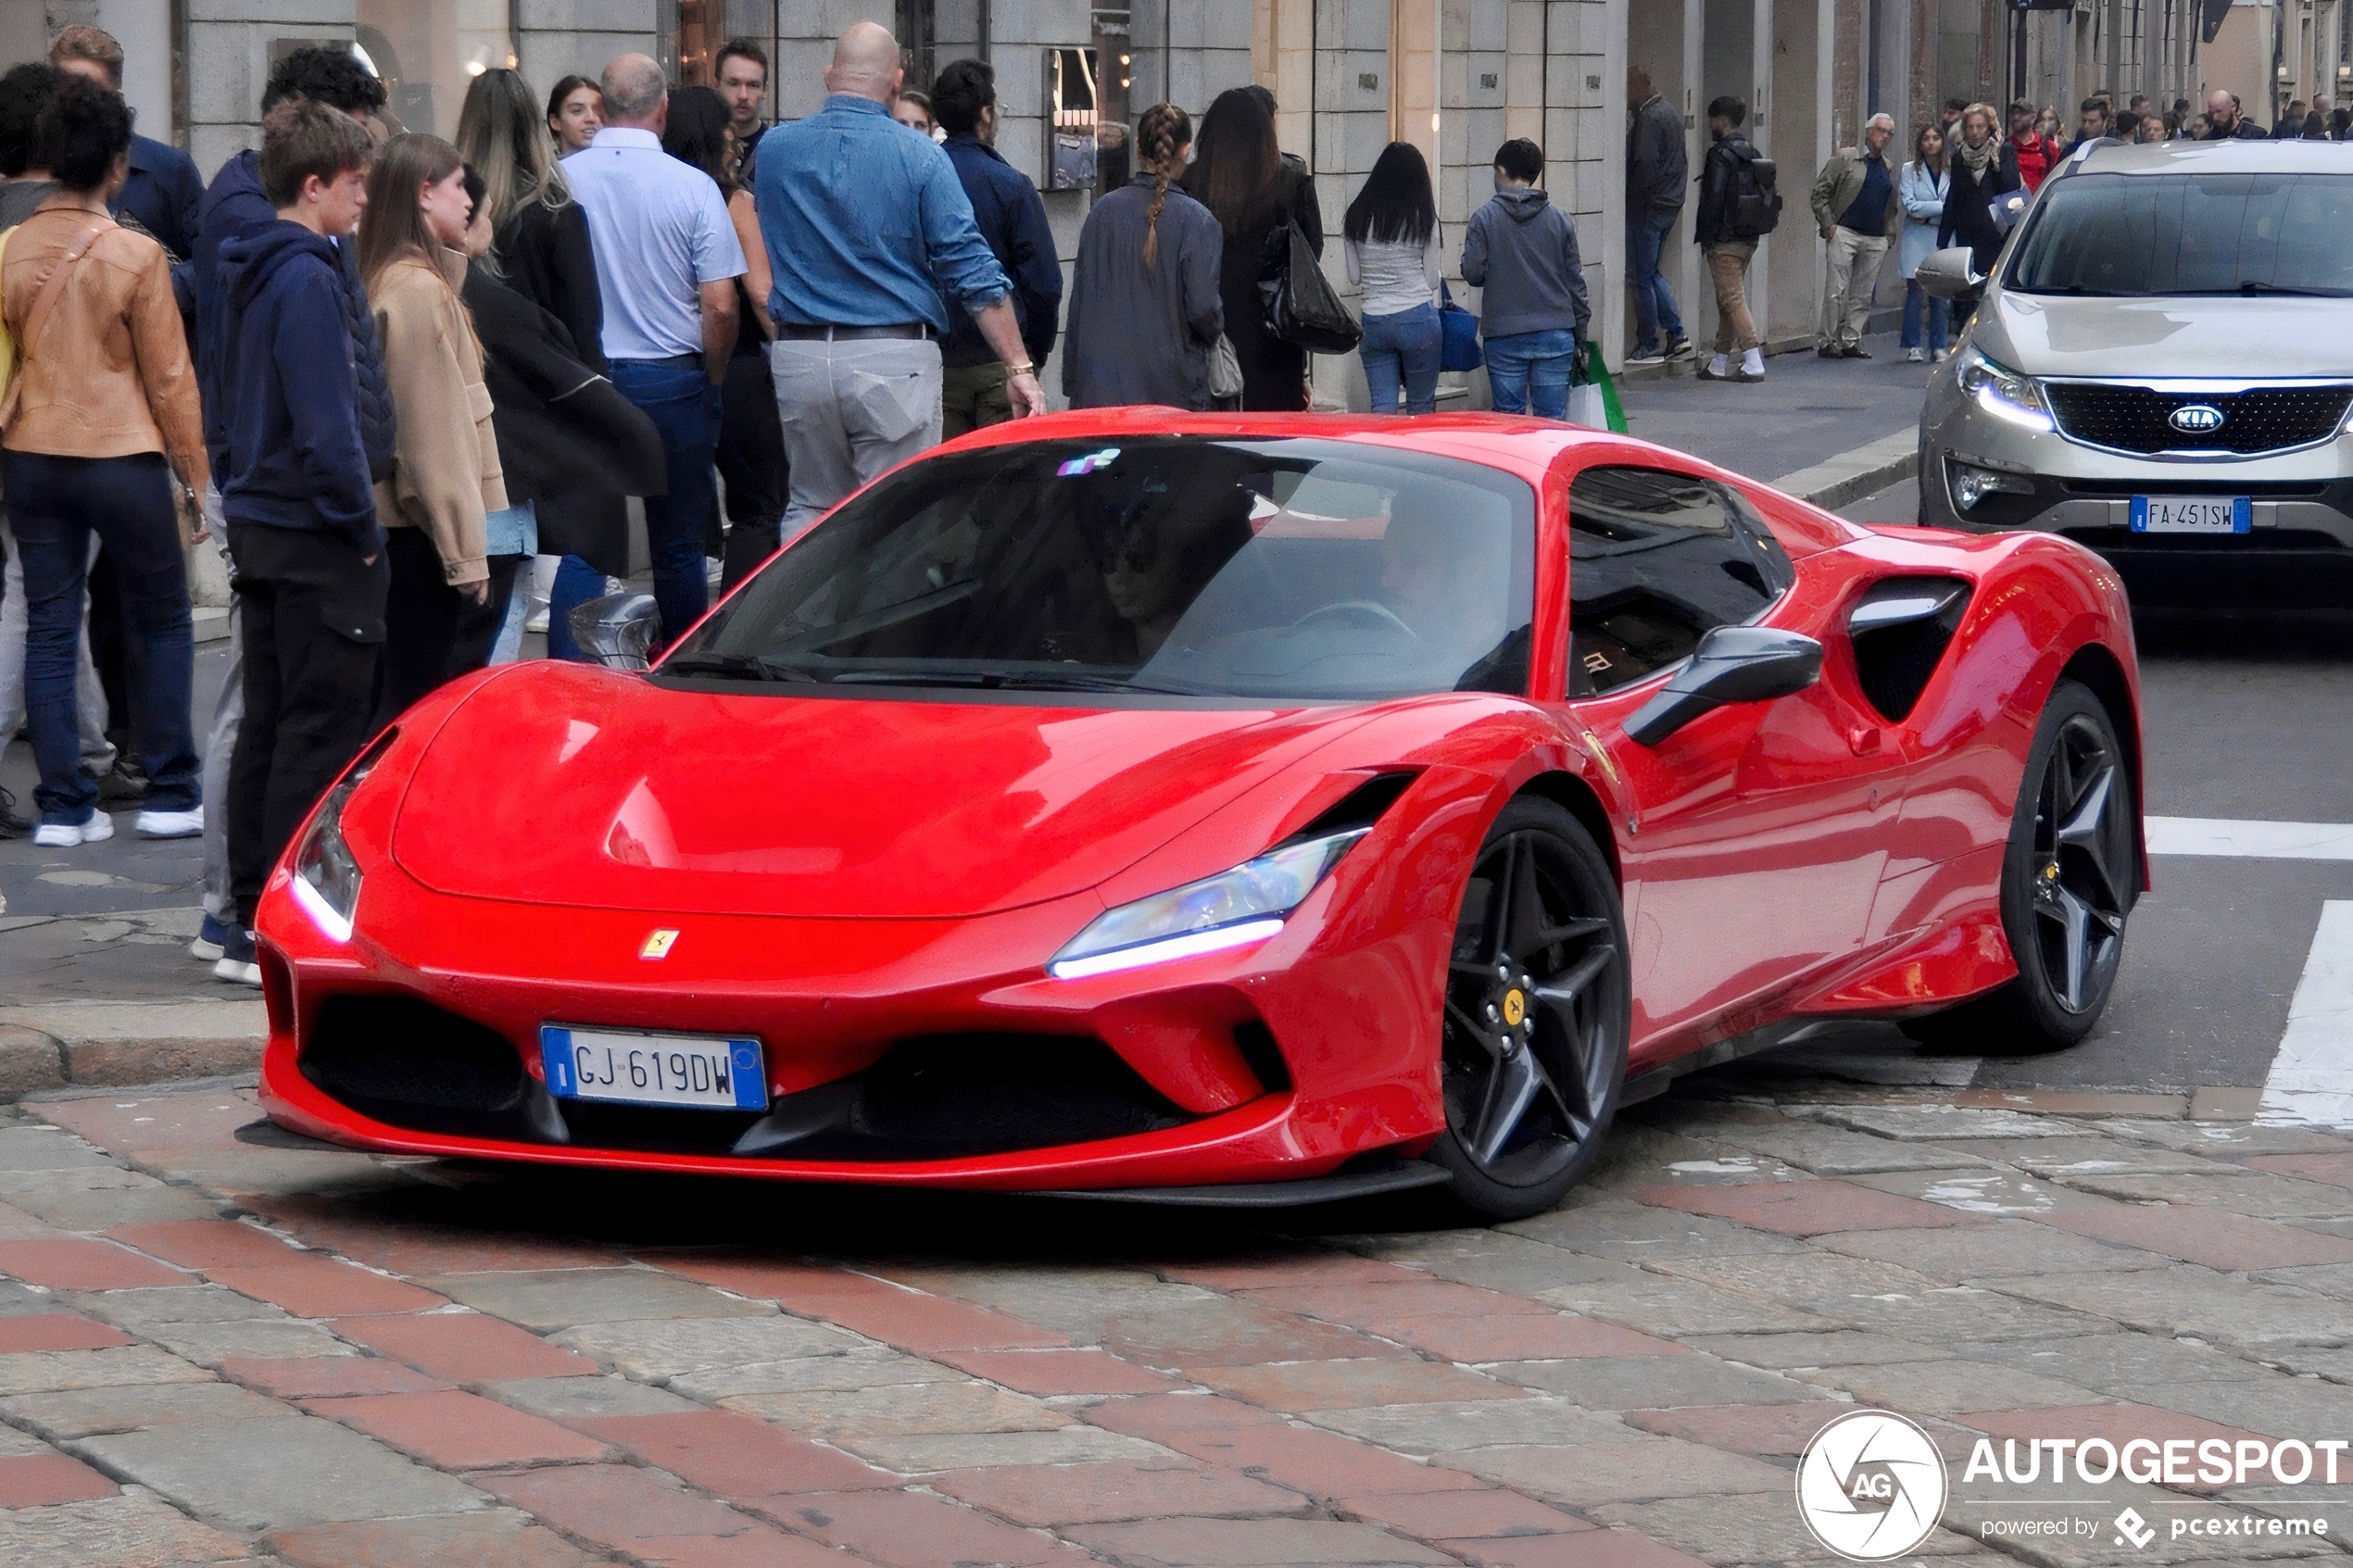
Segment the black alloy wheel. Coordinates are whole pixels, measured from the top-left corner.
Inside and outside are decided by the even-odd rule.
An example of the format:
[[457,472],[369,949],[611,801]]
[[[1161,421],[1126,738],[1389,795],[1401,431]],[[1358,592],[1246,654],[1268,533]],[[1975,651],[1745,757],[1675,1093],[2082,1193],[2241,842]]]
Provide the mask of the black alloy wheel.
[[1552,1210],[1592,1164],[1623,1086],[1630,1015],[1628,945],[1616,880],[1590,834],[1567,810],[1550,801],[1524,797],[1505,807],[1482,845],[1466,886],[1447,977],[1441,1067],[1448,1126],[1432,1155],[1453,1173],[1453,1195],[1467,1210],[1488,1222],[1524,1217]]
[[2113,720],[2098,697],[2081,684],[2064,680],[2056,687],[2038,723],[2014,817],[2000,891],[2004,925],[2020,969],[2019,978],[1980,999],[1904,1026],[1913,1036],[1944,1047],[2007,1053],[2064,1048],[2088,1036],[2110,998],[2120,961],[2127,921],[2140,888],[2132,771]]

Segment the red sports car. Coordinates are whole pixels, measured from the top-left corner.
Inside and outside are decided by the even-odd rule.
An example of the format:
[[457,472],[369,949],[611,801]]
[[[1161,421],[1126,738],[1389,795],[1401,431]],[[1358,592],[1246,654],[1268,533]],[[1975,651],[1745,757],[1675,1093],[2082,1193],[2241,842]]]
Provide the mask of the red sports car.
[[1589,1165],[1617,1110],[1685,1071],[1832,1018],[1881,1017],[2017,1048],[2080,1039],[2110,995],[2128,913],[2142,885],[2136,667],[2124,593],[2097,557],[2059,538],[1857,526],[1681,454],[1598,433],[1508,418],[1196,417],[1142,408],[999,425],[901,467],[841,505],[641,672],[545,661],[481,671],[422,701],[374,741],[298,834],[258,912],[271,1032],[261,1085],[270,1115],[294,1131],[370,1149],[637,1169],[1247,1203],[1443,1185],[1479,1216],[1520,1216],[1553,1206]]

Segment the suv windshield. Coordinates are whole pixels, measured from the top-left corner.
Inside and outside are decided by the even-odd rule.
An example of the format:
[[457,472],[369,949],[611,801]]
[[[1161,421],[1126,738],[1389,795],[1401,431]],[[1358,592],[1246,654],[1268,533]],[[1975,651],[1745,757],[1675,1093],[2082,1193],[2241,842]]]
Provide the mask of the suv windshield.
[[663,661],[656,675],[851,686],[952,686],[1294,699],[1370,699],[1458,690],[1526,693],[1532,600],[1534,495],[1522,480],[1461,460],[1318,439],[1128,438],[1001,445],[921,461],[853,499],[768,567]]
[[2046,184],[2009,268],[2005,286],[2022,293],[2135,296],[2271,295],[2353,295],[2353,175],[2213,172],[2153,175],[2077,174]]

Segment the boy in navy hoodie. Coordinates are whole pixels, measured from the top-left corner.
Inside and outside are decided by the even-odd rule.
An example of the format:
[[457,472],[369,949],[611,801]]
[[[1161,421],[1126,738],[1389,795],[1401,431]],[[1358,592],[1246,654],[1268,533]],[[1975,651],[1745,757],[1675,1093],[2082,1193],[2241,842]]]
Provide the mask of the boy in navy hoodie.
[[281,104],[268,115],[256,171],[275,219],[220,245],[215,363],[225,458],[220,486],[243,628],[245,711],[230,769],[228,847],[233,914],[215,972],[223,979],[259,983],[250,928],[266,876],[296,826],[368,737],[388,581],[360,411],[362,344],[372,340],[365,303],[346,290],[338,242],[357,231],[373,144],[357,121],[324,104],[300,99]]

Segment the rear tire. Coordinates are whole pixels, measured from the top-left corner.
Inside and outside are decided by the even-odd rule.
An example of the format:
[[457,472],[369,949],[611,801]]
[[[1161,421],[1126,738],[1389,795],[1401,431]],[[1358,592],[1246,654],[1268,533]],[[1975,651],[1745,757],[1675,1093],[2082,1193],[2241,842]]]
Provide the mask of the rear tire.
[[1622,1090],[1630,1022],[1629,949],[1618,891],[1608,863],[1586,829],[1557,803],[1526,796],[1507,805],[1487,835],[1467,882],[1449,967],[1441,1027],[1441,1080],[1449,1125],[1429,1156],[1452,1173],[1451,1196],[1460,1207],[1485,1223],[1521,1218],[1553,1210],[1593,1164]]
[[2139,892],[2132,776],[2124,749],[2108,709],[2090,689],[2070,680],[2057,685],[2039,721],[2017,804],[1999,891],[2005,930],[2020,968],[2018,976],[1991,994],[1900,1026],[1913,1038],[1942,1048],[1989,1054],[2030,1054],[2071,1047],[2092,1033],[2112,994],[2129,914]]

